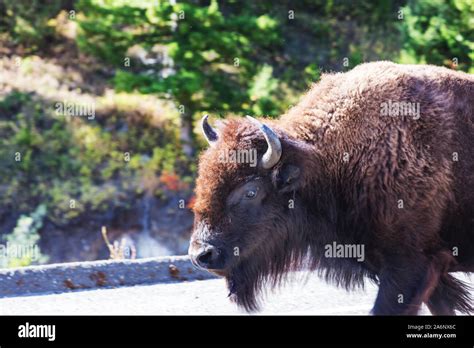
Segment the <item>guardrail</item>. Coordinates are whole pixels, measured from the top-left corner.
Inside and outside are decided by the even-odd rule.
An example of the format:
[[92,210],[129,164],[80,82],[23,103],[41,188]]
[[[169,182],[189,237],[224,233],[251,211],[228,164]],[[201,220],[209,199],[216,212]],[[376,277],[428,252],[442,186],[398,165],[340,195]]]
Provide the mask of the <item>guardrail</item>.
[[210,273],[195,268],[187,256],[173,256],[169,257],[162,257],[132,260],[123,260],[117,261],[113,260],[67,263],[25,267],[12,269],[0,269],[0,297],[6,297],[47,293],[57,293],[80,290],[161,283],[211,279],[216,277]]

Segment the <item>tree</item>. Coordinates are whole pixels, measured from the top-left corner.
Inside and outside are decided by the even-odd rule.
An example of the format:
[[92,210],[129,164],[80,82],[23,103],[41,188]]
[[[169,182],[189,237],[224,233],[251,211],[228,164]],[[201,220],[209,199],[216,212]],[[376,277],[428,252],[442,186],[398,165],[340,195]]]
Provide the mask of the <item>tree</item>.
[[404,48],[402,52],[402,58],[407,62],[428,63],[447,66],[467,71],[474,72],[473,64],[474,58],[474,2],[470,0],[424,0],[420,1],[412,1],[403,9],[404,19],[402,27],[404,35]]
[[[79,44],[82,49],[115,64],[118,68],[114,80],[117,89],[128,91],[137,90],[142,93],[154,93],[173,98],[181,115],[183,149],[190,157],[194,151],[193,120],[203,112],[221,113],[249,111],[253,102],[250,93],[256,76],[262,77],[258,73],[265,69],[266,79],[270,79],[268,68],[254,59],[256,55],[279,44],[278,23],[267,15],[258,15],[243,6],[226,15],[221,11],[216,0],[212,0],[209,5],[203,5],[198,2],[178,3],[171,1],[106,1],[82,1],[77,5],[82,14],[79,18],[81,33]],[[261,85],[273,88],[272,84],[259,81]]]

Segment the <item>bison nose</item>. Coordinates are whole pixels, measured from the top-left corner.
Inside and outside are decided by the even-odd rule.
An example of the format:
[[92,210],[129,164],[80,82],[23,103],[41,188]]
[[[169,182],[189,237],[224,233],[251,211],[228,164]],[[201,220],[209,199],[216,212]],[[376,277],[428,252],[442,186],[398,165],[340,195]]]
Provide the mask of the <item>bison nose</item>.
[[197,266],[204,269],[212,270],[216,270],[223,269],[225,265],[225,259],[222,250],[212,245],[208,244],[202,244],[198,250],[194,253],[190,255],[193,263]]

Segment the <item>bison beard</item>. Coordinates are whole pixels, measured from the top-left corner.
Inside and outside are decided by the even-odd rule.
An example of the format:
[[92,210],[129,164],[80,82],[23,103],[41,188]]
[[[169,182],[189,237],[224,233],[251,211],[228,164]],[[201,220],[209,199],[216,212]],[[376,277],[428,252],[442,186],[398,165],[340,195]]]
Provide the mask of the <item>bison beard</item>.
[[[216,131],[203,119],[202,128],[211,146],[200,158],[194,208],[195,222],[190,248],[190,256],[194,263],[226,278],[231,300],[249,311],[259,310],[262,289],[279,285],[289,272],[303,268],[316,271],[326,280],[349,289],[364,285],[364,279],[370,279],[380,287],[371,313],[378,315],[416,314],[422,302],[436,315],[454,315],[456,310],[470,314],[474,309],[468,286],[452,276],[450,272],[474,272],[474,97],[474,76],[433,66],[406,66],[385,62],[362,64],[348,73],[324,75],[294,108],[277,120],[260,122],[253,119],[230,118]],[[365,245],[365,254],[361,263],[355,258],[324,257],[325,245]],[[259,157],[257,168],[241,163],[222,163],[218,161],[221,151],[256,150]],[[409,115],[391,114],[381,107],[386,104],[413,106]],[[238,257],[229,256],[237,245],[241,251]],[[290,200],[295,202],[294,208],[287,207]]]
[[[261,306],[260,296],[265,288],[273,289],[286,280],[286,276],[289,272],[303,269],[311,271],[315,271],[327,281],[349,289],[364,286],[364,276],[376,281],[376,276],[362,267],[360,263],[350,260],[340,260],[324,257],[324,246],[328,244],[335,239],[335,229],[333,224],[327,224],[331,217],[322,215],[327,214],[332,215],[327,209],[335,211],[336,207],[336,202],[331,192],[320,193],[321,204],[316,204],[312,207],[313,213],[308,212],[305,208],[306,202],[296,203],[300,205],[288,210],[285,218],[274,216],[266,224],[271,235],[279,237],[268,240],[263,240],[253,247],[254,252],[241,260],[234,266],[226,277],[230,300],[250,312],[258,311]],[[319,232],[317,238],[309,233],[294,233],[295,229],[301,231],[311,231],[316,225]],[[307,218],[313,214],[319,217],[317,221]]]
[[256,311],[260,308],[260,304],[258,300],[257,295],[264,285],[264,281],[266,276],[263,268],[253,260],[252,262],[245,261],[240,263],[238,266],[231,270],[231,273],[226,278],[227,286],[229,290],[229,297],[231,301],[242,307],[249,312]]
[[[259,296],[262,290],[267,286],[273,288],[280,284],[284,279],[285,275],[290,271],[299,269],[304,261],[308,251],[307,247],[298,234],[291,234],[292,227],[287,225],[287,222],[276,217],[272,222],[269,221],[268,227],[274,235],[279,235],[278,239],[261,241],[253,248],[259,252],[253,252],[247,257],[239,261],[230,271],[226,278],[230,299],[238,305],[250,312],[260,310],[260,305]],[[299,221],[302,225],[305,220],[304,214],[301,210],[297,210],[291,214],[297,214],[302,216],[290,220]],[[314,264],[309,266],[314,269]],[[312,262],[316,262],[315,257]]]

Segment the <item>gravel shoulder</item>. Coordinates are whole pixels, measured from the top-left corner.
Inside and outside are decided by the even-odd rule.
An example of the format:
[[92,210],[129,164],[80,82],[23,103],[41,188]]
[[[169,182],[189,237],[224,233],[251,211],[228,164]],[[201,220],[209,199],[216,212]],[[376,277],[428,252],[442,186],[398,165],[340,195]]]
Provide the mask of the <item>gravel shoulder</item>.
[[[209,279],[211,280],[191,281],[115,288],[30,296],[0,298],[0,315],[246,315],[228,300],[224,279]],[[304,282],[302,274],[297,274],[295,278],[273,293],[267,294],[263,309],[259,314],[268,315],[367,315],[371,308],[377,292],[377,287],[368,281],[364,289],[359,289],[349,292],[326,283],[322,280],[312,275]],[[474,281],[463,274],[458,277],[474,287]],[[420,314],[429,316],[429,312],[424,306]]]

